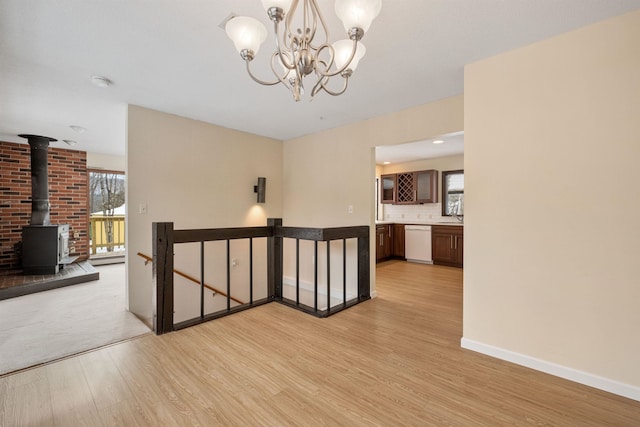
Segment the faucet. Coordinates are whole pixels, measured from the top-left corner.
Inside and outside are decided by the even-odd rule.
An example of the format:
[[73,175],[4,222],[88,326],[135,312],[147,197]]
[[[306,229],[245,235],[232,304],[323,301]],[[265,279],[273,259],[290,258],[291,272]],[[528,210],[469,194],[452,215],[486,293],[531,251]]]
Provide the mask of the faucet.
[[463,211],[462,210],[463,204],[461,197],[460,199],[453,203],[452,216],[453,216],[461,223],[463,223],[464,219],[464,214],[459,212]]

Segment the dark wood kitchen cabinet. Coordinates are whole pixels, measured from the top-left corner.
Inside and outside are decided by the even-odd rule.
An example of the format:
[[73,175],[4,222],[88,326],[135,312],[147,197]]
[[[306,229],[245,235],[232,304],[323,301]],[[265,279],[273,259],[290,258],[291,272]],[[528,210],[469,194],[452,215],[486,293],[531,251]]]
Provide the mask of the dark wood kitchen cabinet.
[[397,174],[388,174],[386,175],[381,175],[380,186],[380,202],[382,203],[395,204],[397,200]]
[[392,224],[380,224],[376,226],[376,261],[378,262],[390,258],[392,254],[392,235],[391,237],[392,229]]
[[437,187],[438,183],[438,171],[434,170],[423,170],[425,171],[406,172],[396,174],[396,186],[397,184],[396,201],[397,204],[410,204],[437,203],[438,199]]
[[439,265],[444,265],[456,267],[463,267],[463,226],[432,226],[432,256],[434,264]]
[[392,256],[404,259],[405,257],[405,224],[393,224],[392,229]]
[[426,170],[415,172],[416,188],[416,203],[438,203],[438,170]]

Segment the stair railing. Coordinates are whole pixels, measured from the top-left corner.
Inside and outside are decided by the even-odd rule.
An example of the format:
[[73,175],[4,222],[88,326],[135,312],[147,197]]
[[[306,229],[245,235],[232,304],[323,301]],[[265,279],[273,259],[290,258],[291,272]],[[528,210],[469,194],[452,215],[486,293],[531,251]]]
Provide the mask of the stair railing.
[[[209,290],[213,292],[214,296],[216,295],[227,296],[227,294],[219,289],[209,285],[205,283],[201,280],[200,281],[193,277],[179,270],[175,269],[174,268],[173,272],[178,275],[197,285],[200,285]],[[136,254],[145,260],[145,265],[153,261],[153,258],[143,253],[139,252]],[[229,296],[230,299],[239,304],[244,304],[244,302],[232,296]]]
[[[369,238],[370,228],[365,226],[322,228],[283,227],[281,219],[268,219],[266,227],[256,227],[174,230],[173,223],[153,223],[153,278],[155,286],[154,329],[157,335],[187,327],[264,304],[275,301],[319,317],[325,317],[357,304],[370,298],[370,267]],[[174,307],[174,244],[200,242],[200,316],[174,325],[173,319]],[[299,265],[299,240],[314,240],[315,254],[314,307],[299,303],[299,274],[296,274],[296,301],[283,298],[283,238],[296,239],[296,264]],[[227,281],[226,292],[219,292],[226,297],[226,310],[205,314],[204,305],[204,243],[208,241],[226,241]],[[243,303],[231,308],[231,284],[229,264],[230,256],[230,240],[249,239],[249,302]],[[254,238],[267,238],[267,297],[254,301],[253,282],[253,242]],[[343,240],[343,303],[336,307],[331,308],[330,263],[330,243],[334,240]],[[357,239],[357,295],[349,300],[346,299],[346,239]],[[320,241],[327,242],[327,309],[321,310],[318,306],[318,245]]]

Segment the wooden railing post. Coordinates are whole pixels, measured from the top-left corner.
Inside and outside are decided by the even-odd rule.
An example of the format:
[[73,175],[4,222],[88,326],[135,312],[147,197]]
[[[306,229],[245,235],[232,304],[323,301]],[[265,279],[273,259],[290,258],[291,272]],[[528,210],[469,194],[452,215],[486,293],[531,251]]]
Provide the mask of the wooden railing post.
[[173,290],[174,249],[173,223],[159,223],[153,222],[153,278],[156,289],[156,303],[154,319],[154,331],[158,335],[173,331],[174,289]]
[[283,239],[281,235],[278,231],[278,228],[282,227],[282,218],[267,218],[267,226],[272,227],[273,229],[273,235],[268,237],[267,252],[267,264],[268,276],[267,280],[268,288],[268,298],[282,299],[283,256]]
[[370,299],[370,238],[368,233],[365,237],[360,237],[357,239],[358,245],[358,294],[359,298]]
[[96,254],[97,252],[97,238],[96,221],[91,219],[90,223],[91,229],[90,231],[91,235],[91,254]]

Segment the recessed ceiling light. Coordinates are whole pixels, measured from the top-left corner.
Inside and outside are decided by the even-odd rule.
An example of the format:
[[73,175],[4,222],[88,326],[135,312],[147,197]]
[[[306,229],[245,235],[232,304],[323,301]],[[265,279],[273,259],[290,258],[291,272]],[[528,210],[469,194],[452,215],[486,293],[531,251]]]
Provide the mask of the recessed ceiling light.
[[65,139],[63,140],[67,145],[72,146],[76,144],[76,141],[72,140]]
[[435,140],[434,139],[433,144],[440,144],[445,142],[442,140]]
[[385,165],[388,165],[392,162],[386,161],[382,163]]
[[70,125],[70,128],[74,131],[80,134],[84,133],[86,130],[87,129],[81,126],[75,125]]
[[91,82],[96,86],[103,88],[107,88],[108,87],[112,84],[111,80],[105,77],[101,76],[92,76],[91,78]]

